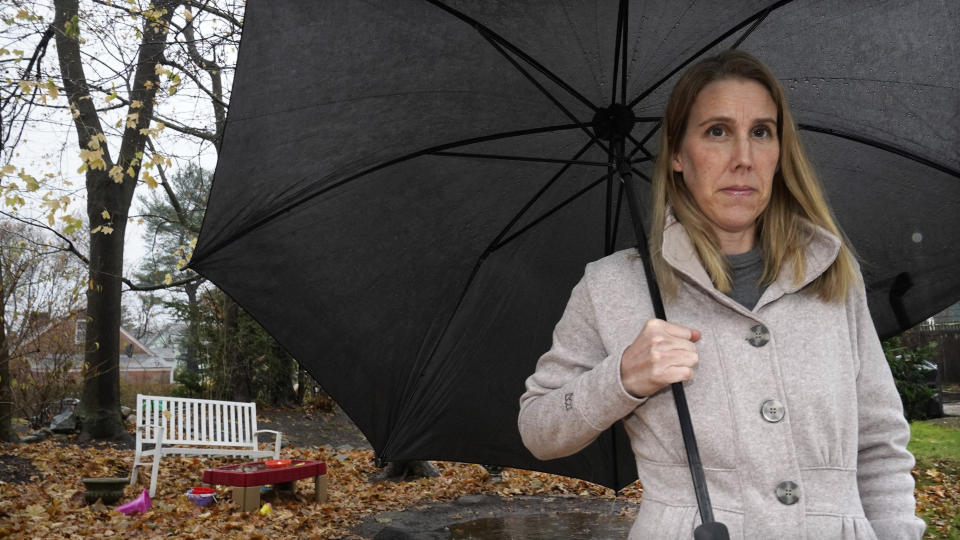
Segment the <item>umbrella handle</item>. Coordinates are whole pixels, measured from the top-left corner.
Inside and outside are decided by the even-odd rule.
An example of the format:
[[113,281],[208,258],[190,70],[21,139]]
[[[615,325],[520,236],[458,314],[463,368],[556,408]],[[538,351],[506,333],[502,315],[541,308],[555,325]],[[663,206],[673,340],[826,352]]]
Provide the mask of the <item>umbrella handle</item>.
[[711,522],[709,523],[704,523],[695,529],[694,534],[694,540],[729,540],[729,535],[728,530],[724,524],[717,522]]
[[[724,540],[728,538],[727,528],[721,523],[715,522],[707,486],[682,383],[673,383],[671,386],[679,418],[682,435],[702,523],[694,532],[695,540]],[[652,303],[656,317],[662,320],[666,320],[664,305],[650,259],[646,235],[643,228],[641,216],[632,180],[632,175],[629,162],[624,157],[623,138],[613,143],[617,169],[627,193],[628,205],[635,231],[636,238],[639,244],[637,248],[642,260]]]

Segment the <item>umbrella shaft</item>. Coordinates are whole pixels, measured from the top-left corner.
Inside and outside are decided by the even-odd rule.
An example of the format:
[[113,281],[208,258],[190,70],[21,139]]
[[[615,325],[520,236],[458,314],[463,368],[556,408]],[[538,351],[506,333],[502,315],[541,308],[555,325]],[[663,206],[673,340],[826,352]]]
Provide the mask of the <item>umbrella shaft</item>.
[[[613,142],[617,169],[627,193],[628,204],[643,265],[655,315],[659,319],[666,320],[665,310],[657,281],[654,274],[641,217],[638,200],[632,181],[632,175],[630,165],[624,157],[624,144],[622,139]],[[705,524],[714,522],[707,486],[682,383],[673,383],[671,386],[681,426],[681,430],[702,522]]]

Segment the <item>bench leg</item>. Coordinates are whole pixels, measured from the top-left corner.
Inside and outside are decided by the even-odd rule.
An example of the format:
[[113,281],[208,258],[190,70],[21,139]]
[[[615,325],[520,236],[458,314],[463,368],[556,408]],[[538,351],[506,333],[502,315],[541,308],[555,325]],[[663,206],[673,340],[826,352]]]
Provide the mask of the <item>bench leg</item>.
[[128,485],[135,485],[138,476],[138,472],[139,464],[135,463],[134,462],[130,476],[130,484]]
[[319,503],[327,502],[327,492],[329,480],[326,474],[315,476],[315,501]]
[[260,506],[260,490],[261,486],[249,486],[245,487],[233,487],[233,501],[239,507],[240,511],[247,512],[255,512]]
[[149,493],[151,497],[155,497],[156,493],[157,480],[158,476],[159,468],[160,456],[154,456],[150,484]]

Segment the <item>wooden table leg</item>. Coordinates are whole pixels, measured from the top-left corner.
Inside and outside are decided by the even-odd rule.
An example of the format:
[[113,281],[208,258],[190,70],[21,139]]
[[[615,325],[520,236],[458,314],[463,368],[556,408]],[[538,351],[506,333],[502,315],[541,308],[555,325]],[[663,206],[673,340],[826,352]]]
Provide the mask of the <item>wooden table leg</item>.
[[322,474],[315,477],[315,501],[322,503],[327,501],[328,478],[326,474]]
[[261,486],[249,486],[245,487],[233,487],[233,502],[237,504],[241,511],[248,512],[255,512],[260,506],[260,490]]

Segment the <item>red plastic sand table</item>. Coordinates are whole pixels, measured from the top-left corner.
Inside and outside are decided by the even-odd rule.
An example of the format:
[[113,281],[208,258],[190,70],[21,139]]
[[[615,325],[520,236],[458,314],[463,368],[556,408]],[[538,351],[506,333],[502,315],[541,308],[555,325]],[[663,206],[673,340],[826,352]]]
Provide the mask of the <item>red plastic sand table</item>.
[[203,482],[209,484],[234,486],[234,501],[245,511],[251,511],[259,507],[259,486],[281,484],[311,477],[315,478],[316,502],[322,502],[326,500],[327,479],[325,462],[310,460],[293,459],[288,466],[273,468],[267,466],[264,461],[237,464],[208,469],[203,472]]

